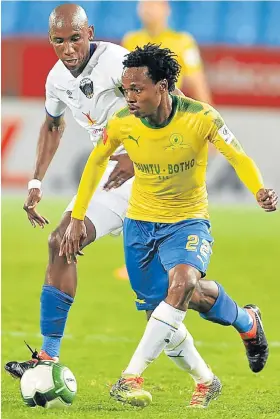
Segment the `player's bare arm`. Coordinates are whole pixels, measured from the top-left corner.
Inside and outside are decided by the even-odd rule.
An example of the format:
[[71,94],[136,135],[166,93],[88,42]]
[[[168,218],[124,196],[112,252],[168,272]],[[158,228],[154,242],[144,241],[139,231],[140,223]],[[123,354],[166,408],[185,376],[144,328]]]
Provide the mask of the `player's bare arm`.
[[[33,179],[40,181],[42,181],[51,162],[58,148],[65,126],[63,116],[53,117],[47,114],[44,122],[41,128],[37,148],[37,154]],[[35,187],[30,189],[29,188],[28,196],[23,207],[23,208],[27,213],[28,219],[33,227],[39,226],[42,228],[50,222],[46,218],[42,216],[35,210],[42,197],[42,193],[40,187]]]

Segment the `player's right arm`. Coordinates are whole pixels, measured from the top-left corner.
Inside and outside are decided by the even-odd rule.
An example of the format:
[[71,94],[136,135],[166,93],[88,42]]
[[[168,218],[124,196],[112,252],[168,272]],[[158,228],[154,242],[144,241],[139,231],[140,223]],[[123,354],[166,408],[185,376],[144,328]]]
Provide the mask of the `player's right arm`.
[[60,248],[60,256],[65,255],[68,263],[77,262],[76,255],[80,250],[81,245],[86,236],[86,231],[84,221],[89,204],[93,195],[96,190],[109,162],[110,157],[121,144],[117,130],[113,131],[113,120],[111,120],[103,132],[103,138],[101,138],[89,157],[83,172],[79,186],[74,207],[72,211],[70,223],[64,235]]
[[37,146],[37,152],[33,177],[28,186],[29,191],[28,196],[23,208],[27,213],[28,218],[33,227],[36,227],[36,224],[43,228],[45,224],[48,224],[48,220],[40,215],[36,210],[36,205],[40,202],[42,194],[41,191],[41,183],[54,156],[57,150],[65,128],[65,124],[63,116],[66,106],[57,96],[54,86],[49,76],[46,83],[46,100],[45,104],[46,110],[46,118],[40,130]]

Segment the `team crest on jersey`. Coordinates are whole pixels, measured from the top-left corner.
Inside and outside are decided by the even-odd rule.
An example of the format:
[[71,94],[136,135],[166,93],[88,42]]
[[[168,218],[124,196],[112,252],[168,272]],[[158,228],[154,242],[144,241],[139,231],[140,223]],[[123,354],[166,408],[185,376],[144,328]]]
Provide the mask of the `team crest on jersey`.
[[187,148],[190,146],[186,144],[184,144],[183,140],[184,142],[183,136],[180,134],[175,133],[174,135],[173,133],[169,139],[169,140],[171,144],[164,149],[167,150],[172,150],[182,148]]
[[88,99],[90,99],[92,98],[94,94],[93,81],[89,78],[85,78],[81,80],[79,88],[85,95]]

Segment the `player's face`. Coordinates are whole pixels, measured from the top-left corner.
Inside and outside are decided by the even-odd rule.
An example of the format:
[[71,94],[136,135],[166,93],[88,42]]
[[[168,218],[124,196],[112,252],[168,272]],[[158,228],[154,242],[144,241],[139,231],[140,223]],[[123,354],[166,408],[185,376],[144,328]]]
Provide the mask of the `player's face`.
[[86,26],[80,26],[74,27],[70,24],[71,25],[65,25],[61,27],[52,27],[50,31],[50,41],[54,49],[56,54],[66,67],[66,68],[72,72],[78,71],[80,67],[82,67],[89,56],[90,46],[90,40],[93,39],[93,28]]
[[138,9],[138,13],[141,20],[144,25],[145,26],[150,27],[150,26],[155,24],[155,22],[165,23],[166,22],[169,15],[169,6],[167,1],[140,1],[139,4]]
[[122,78],[122,86],[124,94],[126,100],[131,114],[134,114],[136,117],[141,118],[147,117],[154,114],[159,106],[161,101],[162,94],[160,88],[160,82],[155,84],[148,75],[148,71],[147,67],[136,67],[132,68],[126,68],[123,73]]

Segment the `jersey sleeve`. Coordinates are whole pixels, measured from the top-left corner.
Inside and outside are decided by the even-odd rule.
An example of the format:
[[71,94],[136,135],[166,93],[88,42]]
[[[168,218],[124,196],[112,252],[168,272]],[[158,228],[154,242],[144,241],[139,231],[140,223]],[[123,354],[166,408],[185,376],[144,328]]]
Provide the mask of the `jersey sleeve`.
[[96,146],[90,155],[83,172],[79,186],[74,207],[72,211],[72,217],[78,219],[83,220],[92,197],[98,186],[108,164],[109,158],[119,146],[121,142],[118,138],[118,130],[114,125],[114,119],[107,124],[107,127],[103,130],[103,134]]
[[106,67],[108,70],[113,82],[116,87],[121,87],[122,83],[121,78],[122,80],[123,66],[123,62],[125,58],[125,57],[129,52],[128,50],[118,45],[114,50],[111,55],[109,60],[108,58],[106,61]]
[[45,87],[46,94],[45,107],[46,111],[50,116],[54,117],[58,117],[62,115],[65,111],[67,107],[67,105],[62,101],[57,96],[55,87],[52,82],[50,76],[48,76]]
[[202,67],[202,62],[200,54],[199,48],[195,40],[191,35],[187,34],[183,34],[182,39],[182,51],[183,65],[182,72],[184,76],[188,76],[199,71],[201,71]]
[[260,189],[264,187],[262,176],[255,162],[246,154],[241,145],[227,126],[219,113],[212,108],[212,110],[207,111],[207,123],[209,124],[209,128],[207,138],[221,154],[223,154],[228,161],[234,168],[239,178],[250,191],[255,195]]

